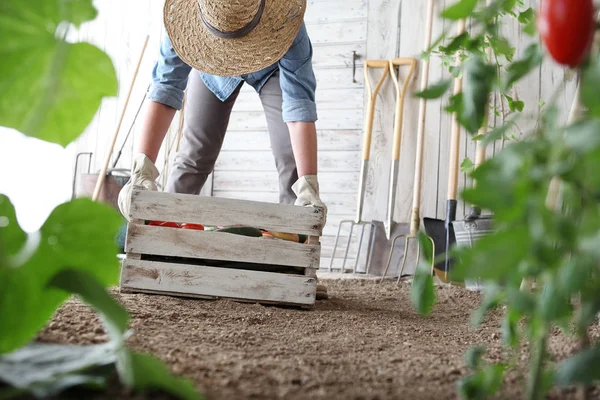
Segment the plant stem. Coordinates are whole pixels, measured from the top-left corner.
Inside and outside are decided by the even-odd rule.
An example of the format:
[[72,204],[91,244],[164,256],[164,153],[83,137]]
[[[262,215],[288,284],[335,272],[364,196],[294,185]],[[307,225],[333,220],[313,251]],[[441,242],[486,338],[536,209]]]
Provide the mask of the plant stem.
[[527,391],[527,400],[536,400],[541,398],[541,383],[543,368],[543,363],[545,355],[547,336],[546,331],[533,341],[531,361],[530,374]]

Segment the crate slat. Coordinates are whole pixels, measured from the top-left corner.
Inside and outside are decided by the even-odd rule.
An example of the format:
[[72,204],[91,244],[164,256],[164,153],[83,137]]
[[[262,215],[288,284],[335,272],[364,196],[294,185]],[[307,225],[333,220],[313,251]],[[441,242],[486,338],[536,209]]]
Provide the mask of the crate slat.
[[220,225],[227,226],[242,225],[276,231],[320,236],[323,228],[323,210],[318,208],[266,203],[254,201],[210,197],[184,194],[178,194],[134,189],[132,195],[132,200],[130,210],[130,217],[139,219],[194,223],[212,226]]
[[290,266],[319,269],[320,259],[320,244],[304,244],[281,240],[249,237],[222,232],[210,232],[133,224],[129,224],[126,245],[127,252],[154,255],[229,261]]
[[300,305],[306,306],[314,304],[316,293],[316,281],[313,277],[256,271],[159,262],[142,260],[124,259],[121,274],[121,290],[125,292],[142,292],[204,297],[220,297],[250,301],[270,302]]

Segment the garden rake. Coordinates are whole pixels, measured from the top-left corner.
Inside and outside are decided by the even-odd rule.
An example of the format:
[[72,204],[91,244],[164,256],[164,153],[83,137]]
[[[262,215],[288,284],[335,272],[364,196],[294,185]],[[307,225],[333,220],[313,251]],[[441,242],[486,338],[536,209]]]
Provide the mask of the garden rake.
[[[362,160],[358,192],[357,214],[355,220],[342,220],[339,225],[333,248],[328,271],[332,270],[337,247],[339,240],[342,227],[345,224],[350,224],[350,229],[348,239],[346,246],[342,265],[340,269],[343,274],[345,267],[352,238],[355,226],[360,230],[356,258],[353,272],[356,273],[361,251],[362,243],[364,236],[365,227],[370,225],[369,239],[366,260],[366,272],[368,275],[370,255],[375,236],[376,227],[374,221],[363,221],[362,216],[366,187],[365,187],[368,170],[375,108],[377,96],[389,72],[390,66],[388,60],[365,60],[364,67],[365,86],[369,95],[367,112],[365,120],[365,129],[363,141]],[[382,75],[378,83],[372,91],[369,75],[369,69],[383,69]]]
[[[405,237],[405,241],[404,254],[401,268],[398,277],[398,283],[402,276],[405,266],[408,253],[410,239],[417,239],[420,226],[420,210],[421,188],[422,165],[425,127],[426,119],[426,110],[427,100],[420,97],[419,108],[417,144],[415,162],[415,168],[413,188],[413,201],[410,224],[410,231],[408,235],[405,234],[397,235],[393,238],[387,263],[381,281],[385,278],[391,262],[396,242],[400,237]],[[424,49],[425,51],[430,47],[431,43],[434,5],[434,0],[428,0],[427,9],[427,19]],[[429,77],[429,60],[423,60],[421,66],[421,91],[427,88]],[[420,249],[420,244],[417,240],[417,265],[419,261]],[[433,239],[429,238],[433,243]]]

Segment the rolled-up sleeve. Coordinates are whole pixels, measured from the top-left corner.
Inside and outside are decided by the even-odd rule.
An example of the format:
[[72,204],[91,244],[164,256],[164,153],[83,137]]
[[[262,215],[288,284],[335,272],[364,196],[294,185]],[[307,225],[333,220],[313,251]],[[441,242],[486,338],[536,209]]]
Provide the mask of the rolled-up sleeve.
[[180,110],[182,107],[185,87],[186,88],[191,67],[181,60],[173,48],[167,34],[165,34],[161,44],[159,57],[152,71],[152,84],[148,93],[148,99],[171,107]]
[[304,22],[294,42],[288,51],[279,62],[280,76],[280,83],[282,91],[283,102],[282,107],[282,114],[284,122],[313,122],[317,121],[317,111],[315,98],[316,84],[316,80],[312,65],[312,59],[313,49]]

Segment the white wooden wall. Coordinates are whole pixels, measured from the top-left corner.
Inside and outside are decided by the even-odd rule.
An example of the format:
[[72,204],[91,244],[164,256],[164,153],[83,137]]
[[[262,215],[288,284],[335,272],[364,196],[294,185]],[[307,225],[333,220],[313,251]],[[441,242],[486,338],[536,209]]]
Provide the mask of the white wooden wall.
[[[388,59],[394,57],[418,57],[422,49],[425,24],[425,0],[309,0],[305,20],[314,48],[313,62],[317,79],[319,158],[320,182],[324,200],[329,206],[328,222],[325,231],[322,267],[327,267],[339,221],[354,217],[356,206],[365,97],[362,63],[366,59]],[[95,118],[77,144],[78,151],[94,151],[93,171],[100,169],[120,113],[144,39],[149,33],[150,39],[116,147],[121,145],[148,84],[163,32],[162,19],[163,0],[126,0],[119,2],[95,0],[100,15],[97,20],[82,27],[79,37],[97,44],[113,58],[119,75],[120,88],[118,97],[105,100]],[[225,143],[212,179],[203,192],[209,195],[276,202],[278,197],[278,182],[266,128],[266,122],[258,96],[250,86],[245,85],[234,109]],[[447,99],[428,102],[421,216],[444,218],[447,187],[447,171],[450,129],[450,117],[442,111]],[[378,99],[374,131],[364,219],[384,221],[386,211],[395,99],[394,88],[388,78]],[[418,102],[407,96],[395,220],[402,223],[408,222],[411,208]],[[530,75],[525,83],[518,88],[518,97],[527,103],[526,112],[536,112],[539,97],[547,99],[563,79],[564,72],[547,60],[541,68]],[[125,147],[118,168],[129,168],[132,150],[139,131],[138,123]],[[526,46],[526,36],[510,25],[503,28],[518,47],[517,57]],[[176,117],[157,162],[159,170],[163,171],[165,148],[174,140],[179,122]],[[431,62],[430,83],[449,76],[435,57]],[[460,156],[474,157],[474,147],[463,130]],[[568,110],[573,94],[571,83],[561,97],[562,110]],[[437,18],[434,23],[433,38],[443,31],[444,22]],[[437,13],[453,0],[438,0],[436,8]],[[419,76],[418,72],[410,88],[411,92],[418,87]],[[353,52],[357,53],[356,70],[353,82]],[[468,184],[465,175],[461,174],[460,187]],[[490,146],[489,157],[500,146],[496,144]],[[468,206],[461,203],[458,219]],[[379,78],[376,71],[371,77],[372,83]],[[537,2],[531,0],[531,5],[537,7]]]

